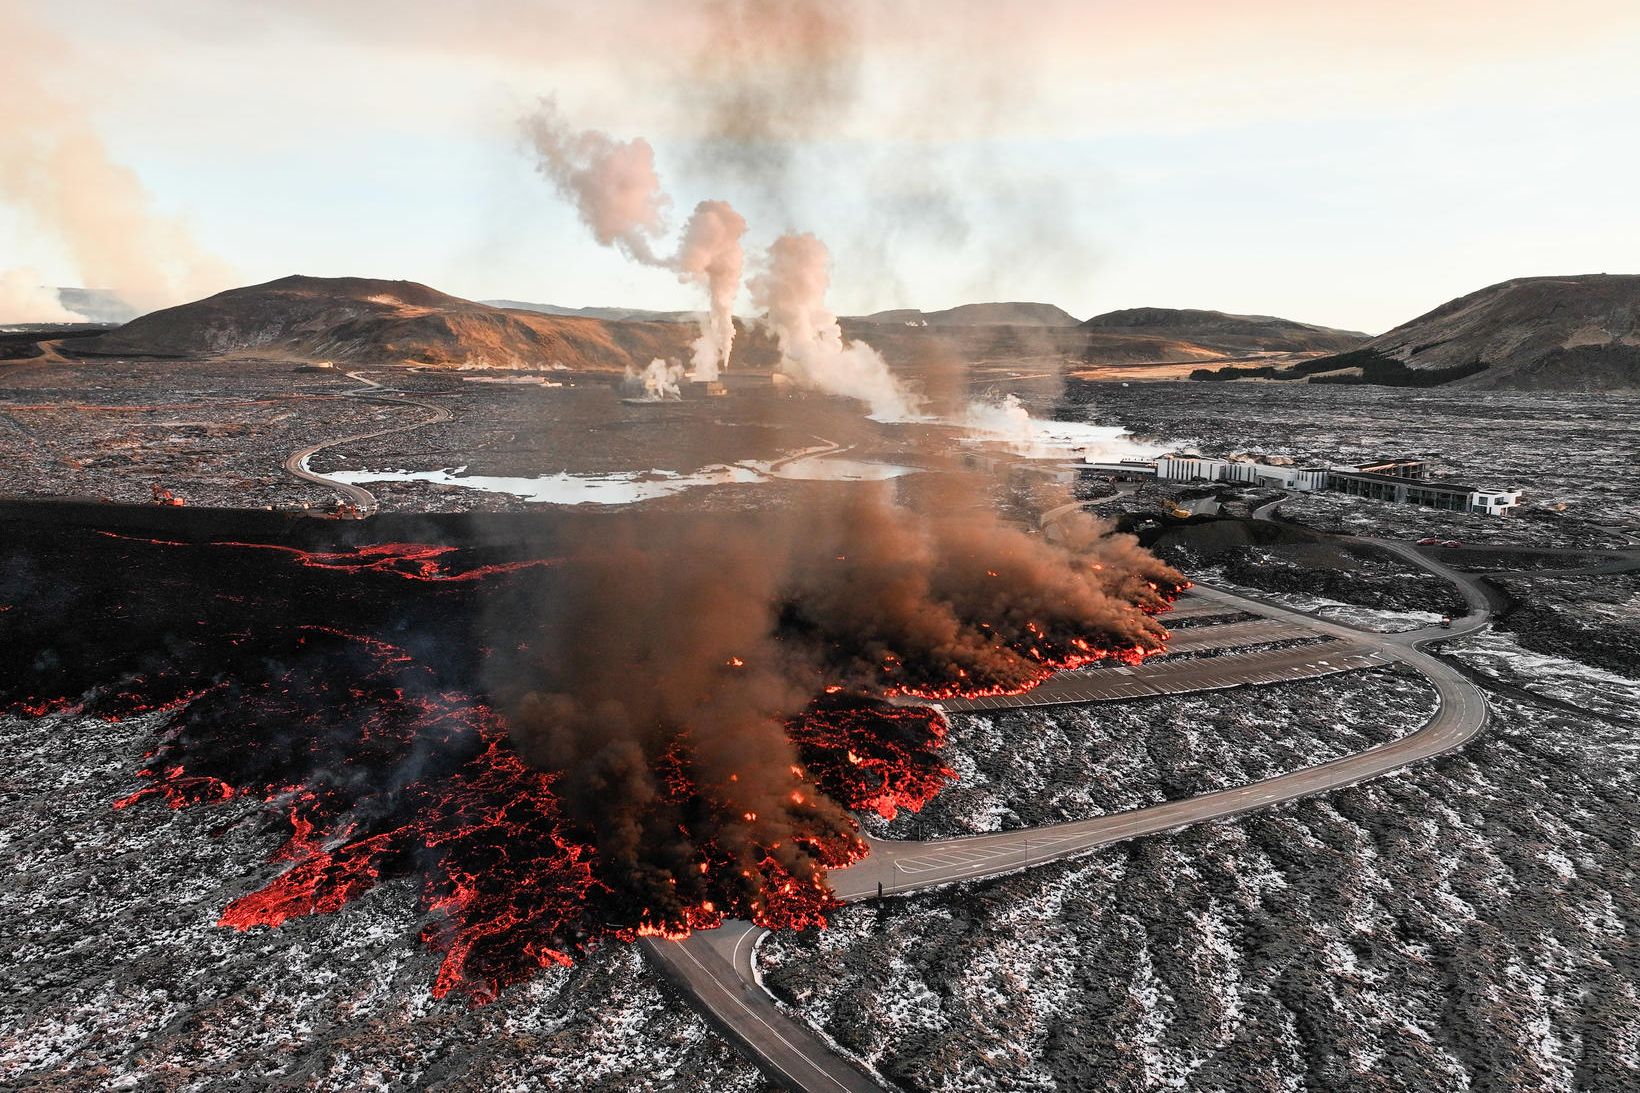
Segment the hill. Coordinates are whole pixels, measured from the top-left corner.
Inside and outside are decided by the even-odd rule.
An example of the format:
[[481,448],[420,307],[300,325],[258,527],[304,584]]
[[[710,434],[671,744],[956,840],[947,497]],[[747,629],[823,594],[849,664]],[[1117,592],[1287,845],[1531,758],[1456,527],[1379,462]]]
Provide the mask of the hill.
[[[291,276],[264,284],[230,290],[208,298],[141,316],[109,334],[74,344],[77,355],[177,357],[217,356],[254,353],[308,360],[506,368],[563,366],[574,369],[618,370],[659,357],[685,357],[696,332],[690,325],[668,322],[625,322],[504,309],[455,297],[411,281]],[[757,338],[746,347],[755,352]]]
[[1443,372],[1471,387],[1575,391],[1640,390],[1640,275],[1594,275],[1534,277],[1505,281],[1451,301],[1368,342],[1362,349],[1380,360],[1397,363],[1410,372],[1433,376]]
[[1446,303],[1351,350],[1286,366],[1237,366],[1193,371],[1191,379],[1220,380],[1244,378],[1421,387],[1460,383],[1464,387],[1569,391],[1640,391],[1640,275],[1595,275],[1521,278],[1496,284]]
[[642,309],[591,306],[578,308],[569,308],[556,305],[512,300],[498,299],[481,301],[485,305],[503,309],[527,311],[551,315],[621,321],[691,322],[695,320],[697,313],[688,311],[657,311]]
[[952,327],[1006,325],[1050,327],[1075,327],[1079,320],[1053,304],[1026,302],[994,302],[962,305],[941,311],[925,312],[915,309],[898,309],[879,312],[864,316],[850,317],[852,322],[868,324]]
[[1311,353],[1337,353],[1357,347],[1370,338],[1366,333],[1339,330],[1270,316],[1232,314],[1210,310],[1143,307],[1119,310],[1095,316],[1079,325],[1092,336],[1146,337],[1227,355],[1256,352]]

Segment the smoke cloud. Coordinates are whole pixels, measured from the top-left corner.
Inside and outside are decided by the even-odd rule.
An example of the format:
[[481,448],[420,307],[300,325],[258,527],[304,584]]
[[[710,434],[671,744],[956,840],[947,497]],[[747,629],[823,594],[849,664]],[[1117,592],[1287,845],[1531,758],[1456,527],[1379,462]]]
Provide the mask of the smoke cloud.
[[199,247],[181,220],[159,214],[136,174],[113,159],[86,109],[76,100],[54,94],[45,78],[45,65],[64,66],[73,53],[69,44],[48,33],[26,14],[18,0],[0,0],[0,41],[6,42],[6,93],[0,97],[0,199],[22,212],[33,231],[63,244],[85,286],[110,289],[144,310],[216,292],[231,280],[228,268]]
[[[675,516],[629,513],[586,528],[565,548],[549,628],[529,677],[541,682],[506,700],[516,743],[530,762],[567,774],[559,783],[569,818],[597,834],[601,859],[650,913],[669,923],[683,923],[722,872],[707,877],[697,862],[733,859],[753,913],[768,896],[757,863],[769,852],[798,881],[816,881],[825,865],[815,848],[853,833],[847,813],[821,790],[789,740],[785,725],[828,686],[862,696],[1016,689],[1038,681],[1054,663],[1158,648],[1166,633],[1153,617],[1184,579],[1124,537],[1087,518],[1053,543],[1005,523],[990,511],[920,512],[897,502],[890,485],[855,485],[788,510],[712,516],[681,524]],[[694,788],[685,798],[672,791],[678,779]],[[970,491],[984,486],[965,479],[951,488]]]
[[739,290],[743,263],[742,239],[747,221],[725,201],[702,201],[686,223],[676,254],[660,256],[655,248],[666,231],[666,215],[671,203],[655,170],[653,148],[642,138],[622,142],[601,131],[575,129],[567,123],[552,100],[546,98],[522,124],[537,157],[537,168],[575,208],[600,245],[615,247],[629,258],[646,265],[673,271],[681,280],[702,286],[709,300],[700,335],[692,349],[696,379],[714,380],[728,363],[734,338],[733,305]]
[[806,387],[860,400],[868,405],[872,416],[882,420],[903,420],[916,414],[920,401],[892,374],[882,356],[866,342],[845,340],[836,316],[826,306],[825,299],[830,281],[830,255],[824,243],[812,234],[787,233],[770,245],[765,269],[749,283],[754,304],[765,313],[780,348],[782,373]]
[[0,272],[0,322],[33,323],[83,322],[84,317],[62,306],[56,290],[40,285],[38,273],[32,269],[25,268]]

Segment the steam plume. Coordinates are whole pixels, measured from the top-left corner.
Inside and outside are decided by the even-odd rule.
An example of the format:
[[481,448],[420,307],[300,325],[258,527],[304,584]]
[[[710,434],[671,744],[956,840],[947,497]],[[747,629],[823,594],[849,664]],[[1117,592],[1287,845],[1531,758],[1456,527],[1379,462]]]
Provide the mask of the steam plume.
[[781,348],[781,370],[800,385],[865,401],[874,417],[892,421],[912,416],[918,408],[918,400],[893,376],[880,354],[867,343],[845,340],[836,317],[824,302],[830,281],[829,252],[823,242],[812,234],[789,233],[776,239],[769,248],[766,267],[749,285],[755,305],[764,312]]
[[579,215],[601,245],[616,247],[629,257],[646,264],[660,265],[651,244],[663,231],[669,198],[662,192],[651,145],[641,138],[623,142],[597,130],[572,130],[552,100],[543,100],[536,112],[524,119],[524,128],[538,155],[537,169],[554,184],[560,194],[573,203]]
[[77,102],[53,94],[44,78],[45,64],[63,65],[72,48],[30,20],[17,0],[0,0],[0,41],[7,42],[6,93],[0,97],[0,198],[23,212],[32,228],[63,243],[84,285],[115,290],[121,297],[145,310],[218,291],[230,278],[226,266],[202,251],[181,221],[156,214],[149,195],[133,171],[113,160],[86,110]]
[[740,286],[743,263],[742,237],[747,229],[746,220],[725,201],[704,201],[699,204],[685,228],[679,251],[674,261],[680,275],[706,287],[709,298],[709,310],[700,336],[693,346],[694,377],[704,381],[717,380],[720,368],[729,362],[734,338],[733,305]]
[[38,274],[32,269],[25,268],[0,272],[0,322],[47,323],[83,321],[84,317],[62,306],[56,291],[40,285]]
[[537,168],[575,208],[600,245],[615,247],[635,262],[673,271],[683,281],[699,285],[707,291],[708,303],[700,337],[692,346],[695,378],[713,381],[728,362],[734,338],[733,307],[739,288],[743,263],[742,239],[747,227],[745,219],[725,201],[702,201],[685,226],[678,251],[670,256],[659,255],[655,247],[666,231],[666,212],[671,204],[655,169],[653,148],[642,138],[622,142],[600,131],[572,129],[549,98],[524,120],[524,129],[537,155]]
[[624,386],[635,395],[650,401],[676,400],[681,398],[680,382],[683,377],[682,365],[656,358],[641,372],[629,366],[625,372]]

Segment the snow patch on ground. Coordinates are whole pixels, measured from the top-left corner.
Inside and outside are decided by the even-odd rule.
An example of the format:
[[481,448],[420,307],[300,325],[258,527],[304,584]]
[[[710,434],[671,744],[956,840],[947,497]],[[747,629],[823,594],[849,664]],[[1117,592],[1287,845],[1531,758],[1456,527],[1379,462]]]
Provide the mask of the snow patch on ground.
[[1213,584],[1238,595],[1270,602],[1332,622],[1371,632],[1382,633],[1400,633],[1440,624],[1443,615],[1434,612],[1410,610],[1391,610],[1365,607],[1325,597],[1295,592],[1275,592],[1241,586],[1215,578]]
[[[1367,784],[1238,819],[1148,838],[1020,875],[842,912],[826,934],[772,937],[760,950],[769,987],[892,1080],[911,1090],[1083,1089],[1221,1091],[1257,1088],[1349,1093],[1365,1088],[1427,1091],[1640,1089],[1640,999],[1632,953],[1640,927],[1639,767],[1632,717],[1584,715],[1502,697],[1487,732],[1458,753]],[[1494,634],[1453,643],[1493,667],[1511,660],[1520,678],[1568,695],[1613,699],[1620,679],[1535,659]],[[923,1013],[943,1020],[899,1028],[900,1003],[885,996],[888,981]]]

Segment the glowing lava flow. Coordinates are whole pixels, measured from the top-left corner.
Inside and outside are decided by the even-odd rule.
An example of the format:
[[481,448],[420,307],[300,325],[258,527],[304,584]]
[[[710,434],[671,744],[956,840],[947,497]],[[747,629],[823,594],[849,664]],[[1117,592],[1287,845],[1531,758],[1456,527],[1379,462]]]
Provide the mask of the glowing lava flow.
[[834,692],[815,700],[803,714],[787,724],[788,735],[797,746],[803,764],[823,790],[853,811],[873,811],[890,820],[902,809],[919,810],[957,776],[937,755],[946,743],[948,726],[939,711],[919,706],[896,706]]
[[[461,549],[453,546],[410,543],[385,543],[364,545],[348,551],[311,551],[279,544],[218,540],[208,544],[214,547],[272,551],[289,555],[299,564],[305,567],[351,573],[377,572],[391,574],[408,580],[434,582],[463,582],[480,580],[489,576],[560,564],[560,559],[550,558],[491,564],[458,570],[449,570],[450,556]],[[186,546],[191,544],[168,540],[142,538],[102,530],[104,536],[167,546]]]
[[239,929],[278,925],[291,917],[333,912],[389,877],[415,876],[424,905],[438,916],[422,933],[422,940],[444,955],[432,992],[439,997],[457,991],[479,1002],[548,963],[567,963],[585,936],[586,903],[594,883],[590,849],[566,832],[551,774],[527,767],[511,746],[505,727],[492,711],[464,695],[422,689],[427,674],[396,646],[328,629],[304,627],[289,669],[273,679],[213,689],[178,710],[141,775],[152,783],[114,803],[120,809],[155,796],[174,808],[255,796],[271,805],[290,831],[272,857],[292,866],[260,889],[230,903],[219,924]]
[[[565,963],[598,937],[680,936],[738,915],[773,928],[821,927],[838,903],[825,882],[825,870],[850,864],[866,854],[853,826],[826,822],[810,803],[810,774],[794,767],[779,838],[751,837],[752,826],[727,822],[710,789],[694,783],[686,740],[661,759],[664,806],[685,817],[705,855],[685,873],[695,884],[669,909],[641,906],[604,870],[587,834],[568,828],[555,789],[556,776],[527,766],[515,751],[501,717],[468,695],[437,691],[426,668],[391,643],[329,627],[300,627],[296,647],[281,654],[286,669],[265,681],[239,680],[170,704],[170,722],[139,776],[150,783],[114,803],[120,810],[152,798],[178,808],[250,798],[264,802],[284,834],[271,859],[289,864],[285,872],[227,905],[219,924],[241,930],[277,926],[293,917],[335,912],[387,879],[410,877],[433,918],[420,937],[443,956],[432,991],[482,1002],[546,964]],[[931,759],[943,738],[943,721],[933,712],[835,698],[793,723],[790,731],[825,791],[846,800],[919,807],[950,774]],[[863,749],[872,759],[855,767],[841,757],[848,749]],[[881,742],[871,740],[877,722],[886,728]]]
[[[289,864],[284,873],[226,906],[219,924],[241,930],[277,926],[292,917],[336,912],[386,879],[410,877],[432,919],[420,939],[443,956],[431,993],[483,1002],[547,964],[565,964],[599,938],[680,937],[739,916],[771,929],[822,927],[838,903],[825,872],[859,861],[867,852],[853,822],[837,823],[811,799],[816,791],[852,810],[893,818],[900,809],[919,810],[956,776],[939,758],[949,729],[939,710],[896,704],[830,687],[785,727],[799,757],[778,817],[738,814],[722,792],[696,781],[687,737],[658,759],[659,810],[700,856],[672,867],[671,898],[657,904],[635,894],[594,848],[595,833],[570,829],[555,791],[556,776],[525,765],[499,716],[470,695],[438,691],[430,671],[394,643],[328,626],[306,626],[277,678],[217,685],[169,704],[172,721],[142,772],[151,784],[115,802],[118,809],[155,797],[176,808],[252,797],[266,802],[286,831],[271,859]],[[1086,650],[1071,640],[1074,651],[1040,665],[1042,674],[1107,658],[1137,660],[1152,650]],[[970,694],[955,686],[924,691]]]
[[[655,788],[644,813],[619,817],[639,832],[623,856],[602,815],[569,792],[586,788],[524,762],[504,719],[475,691],[492,663],[515,652],[510,641],[492,653],[482,638],[498,631],[528,639],[527,627],[501,627],[485,613],[500,603],[546,604],[566,576],[554,558],[464,567],[451,547],[401,543],[312,551],[265,542],[187,543],[98,532],[53,594],[87,585],[77,600],[21,600],[0,615],[0,645],[20,669],[0,682],[0,705],[38,716],[82,710],[114,721],[145,714],[164,727],[139,776],[144,784],[114,807],[161,800],[171,808],[253,802],[278,833],[270,856],[284,871],[221,910],[221,925],[240,930],[275,927],[294,917],[335,912],[388,879],[412,882],[429,917],[420,939],[441,956],[431,991],[481,1002],[548,965],[566,963],[599,940],[688,934],[738,916],[772,928],[821,927],[838,904],[826,873],[862,859],[867,848],[846,808],[892,818],[902,809],[919,810],[956,776],[940,758],[949,727],[937,709],[882,700],[884,694],[932,698],[1026,691],[1056,671],[1106,660],[1134,662],[1155,652],[1052,616],[1052,602],[1005,622],[1006,600],[952,653],[925,643],[855,640],[853,630],[827,631],[828,616],[791,611],[776,638],[810,650],[832,684],[783,726],[796,757],[725,775],[722,749],[703,737],[698,761],[685,731],[660,755],[644,750],[630,772]],[[157,559],[131,542],[202,551],[185,566]],[[745,659],[731,655],[720,670],[750,675]],[[484,585],[480,578],[523,569],[537,572]],[[42,540],[35,557],[52,558],[56,540]],[[1173,592],[1151,586],[1163,606]]]

